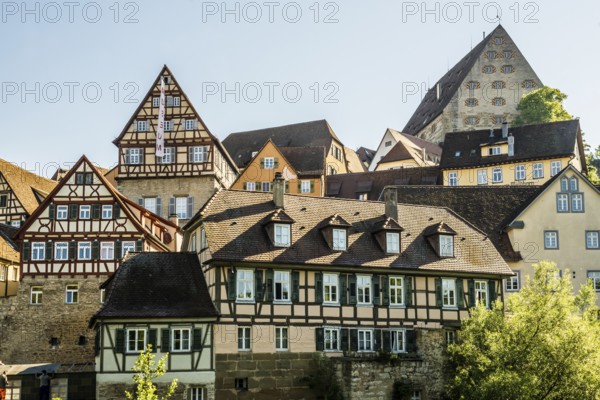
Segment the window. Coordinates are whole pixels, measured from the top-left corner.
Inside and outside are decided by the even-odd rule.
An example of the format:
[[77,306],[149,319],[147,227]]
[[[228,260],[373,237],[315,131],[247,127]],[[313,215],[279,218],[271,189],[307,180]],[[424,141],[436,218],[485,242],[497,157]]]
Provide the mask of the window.
[[334,303],[334,304],[339,302],[338,295],[338,274],[329,274],[325,273],[327,274],[323,274],[323,295],[324,303]]
[[190,400],[205,400],[204,393],[204,388],[200,387],[191,387],[190,390],[190,397],[189,395]]
[[420,400],[422,399],[421,395],[421,391],[419,390],[414,390],[412,393],[410,400]]
[[171,147],[168,147],[164,148],[164,156],[158,158],[158,163],[163,164],[173,164],[175,161],[175,148]]
[[363,201],[369,200],[368,199],[368,193],[359,193],[357,199]]
[[492,172],[493,183],[500,183],[503,181],[502,170],[501,168],[494,168]]
[[474,81],[470,81],[468,84],[468,87],[470,91],[474,91],[475,89],[479,88],[479,82]]
[[371,330],[359,330],[358,333],[358,351],[361,352],[368,352],[373,351],[373,331]]
[[515,180],[519,181],[521,180],[525,180],[526,178],[526,169],[525,165],[517,165],[515,169]]
[[406,352],[406,331],[402,329],[403,330],[395,330],[390,332],[391,344],[391,351],[394,353],[399,353]]
[[168,96],[167,99],[167,106],[172,107],[179,107],[181,104],[181,99],[179,96],[175,97]]
[[235,389],[238,391],[247,391],[248,389],[248,378],[235,378]]
[[560,193],[558,194],[557,195],[557,211],[560,212],[569,212],[569,195],[564,193]]
[[271,182],[262,182],[261,185],[261,191],[264,192],[271,192]]
[[286,351],[289,349],[288,340],[288,328],[286,327],[276,327],[275,330],[275,342],[276,351]]
[[552,177],[558,174],[562,169],[562,162],[560,161],[552,161],[551,164],[551,175]]
[[33,261],[37,261],[44,260],[45,258],[45,253],[46,245],[45,243],[41,243],[37,242],[39,243],[32,243],[31,250],[31,258]]
[[371,296],[371,276],[357,276],[357,304],[371,304],[372,301]]
[[65,303],[68,304],[77,304],[78,302],[78,285],[68,285],[66,286],[66,290]]
[[142,328],[131,328],[127,330],[127,352],[129,353],[144,352],[146,345],[146,339],[147,333],[146,329]]
[[453,235],[440,235],[439,237],[440,253],[440,257],[454,257]]
[[137,165],[142,163],[142,149],[138,148],[132,148],[128,150],[129,157],[128,158],[128,162],[126,163],[133,165]]
[[347,235],[347,233],[345,229],[333,229],[333,239],[332,246],[333,250],[339,250],[343,251],[346,250],[347,242],[346,233]]
[[102,242],[101,245],[101,260],[113,260],[114,258],[114,242]]
[[79,242],[78,245],[78,259],[81,260],[91,260],[91,242]]
[[501,148],[499,147],[492,147],[488,149],[488,154],[491,155],[500,155],[501,153]]
[[109,220],[113,218],[113,206],[111,205],[102,205],[102,219]]
[[504,41],[503,42],[503,37],[495,37],[495,44],[498,45],[502,45]]
[[274,224],[275,237],[274,244],[278,247],[290,247],[290,225],[286,224]]
[[458,149],[455,153],[455,157],[460,157],[461,155],[461,151],[459,150]]
[[594,271],[588,271],[588,279],[590,279],[592,280],[595,291],[600,291],[600,272]]
[[342,161],[342,150],[338,147],[334,145],[333,147],[332,145],[332,154],[337,160]]
[[391,306],[400,306],[404,305],[404,295],[403,291],[404,277],[389,277],[389,301]]
[[249,191],[254,191],[256,190],[255,183],[256,182],[247,182],[246,185],[246,190]]
[[163,129],[165,132],[170,131],[172,131],[174,124],[173,126],[173,121],[164,121],[163,128]]
[[478,170],[477,174],[478,184],[481,185],[487,185],[488,183],[488,181],[487,170]]
[[143,132],[147,131],[148,127],[148,122],[146,121],[137,121],[137,131]]
[[5,208],[7,207],[8,199],[8,195],[4,194],[0,195],[0,208]]
[[512,59],[513,55],[513,52],[509,50],[505,50],[503,54],[505,59]]
[[583,195],[582,193],[575,193],[571,195],[571,206],[572,212],[583,212],[584,210]]
[[392,145],[392,141],[386,141],[385,143],[385,147],[390,147]]
[[290,273],[287,271],[274,271],[274,301],[290,301]]
[[91,215],[91,206],[89,205],[81,205],[79,211],[79,218],[82,219],[90,219]]
[[458,186],[458,176],[457,172],[450,172],[448,176],[448,182],[449,186]]
[[186,352],[191,350],[191,328],[173,328],[171,332],[172,338],[171,351],[176,352]]
[[309,180],[302,180],[301,183],[301,193],[310,193],[311,191],[311,181]]
[[152,106],[155,107],[159,107],[160,105],[160,97],[153,97],[152,102]]
[[186,197],[176,197],[175,200],[175,210],[178,218],[181,219],[187,219],[192,217],[188,215],[188,198]]
[[100,288],[100,304],[104,304],[106,299],[106,289],[102,288],[101,290]]
[[469,116],[467,119],[467,124],[470,125],[476,125],[478,121],[478,118],[473,116]]
[[34,305],[41,304],[42,304],[43,294],[42,287],[38,286],[32,286],[30,292],[30,303]]
[[468,98],[467,100],[466,98],[465,105],[468,107],[474,107],[478,105],[478,103],[477,99],[473,98]]
[[122,243],[122,257],[126,256],[129,252],[135,252],[135,242],[131,241],[127,241]]
[[578,190],[578,180],[575,178],[570,178],[569,181],[569,191],[573,192],[577,192]]
[[487,74],[491,74],[495,72],[495,68],[492,66],[491,66],[487,65],[489,66],[484,66],[483,71],[483,72]]
[[507,291],[511,292],[518,291],[520,287],[520,271],[512,271],[516,273],[516,275],[508,278],[505,280],[505,284],[506,290]]
[[586,232],[586,248],[589,249],[599,249],[600,247],[599,242],[599,238],[600,232],[598,231],[590,231]]
[[506,65],[502,67],[502,72],[507,74],[509,73],[513,73],[514,71],[514,66],[510,65]]
[[199,163],[208,162],[208,152],[209,150],[208,146],[193,146],[195,147],[191,147],[190,153],[190,162],[195,163]]
[[505,83],[502,81],[494,81],[492,84],[492,88],[498,90],[504,89],[505,87]]
[[328,175],[336,175],[337,173],[337,171],[335,167],[331,165],[329,165],[328,168]]
[[544,245],[545,249],[558,249],[559,244],[558,243],[558,231],[545,231],[544,234]]
[[253,271],[249,270],[237,270],[237,301],[254,301],[254,276]]
[[496,59],[496,55],[497,55],[496,51],[488,51],[487,54],[488,58],[491,59]]
[[389,254],[399,254],[400,252],[400,235],[399,233],[391,232],[386,232],[386,252]]
[[68,243],[66,242],[56,242],[55,245],[54,259],[58,261],[61,261],[68,260]]
[[152,213],[157,214],[157,204],[158,202],[156,197],[147,197],[143,199],[143,204],[144,208]]
[[64,205],[58,205],[56,211],[56,219],[59,220],[67,220],[68,216],[68,206]]
[[498,97],[493,99],[492,104],[495,106],[502,106],[506,104],[506,102],[504,98]]
[[533,166],[533,178],[536,179],[540,179],[544,177],[543,168],[543,164],[541,163],[534,163]]
[[275,162],[273,157],[267,157],[265,158],[264,159],[264,169],[274,169],[275,165]]
[[203,250],[207,248],[206,233],[206,231],[203,227],[200,232],[200,250]]
[[324,351],[340,351],[340,330],[336,328],[324,328]]
[[475,297],[476,305],[482,305],[489,308],[488,291],[488,285],[487,281],[476,281],[474,282],[475,292]]
[[523,82],[523,87],[527,89],[534,88],[535,86],[534,82],[531,80],[527,80]]
[[494,122],[499,125],[503,123],[504,122],[504,118],[501,116],[496,116]]
[[442,291],[443,307],[457,307],[456,294],[456,281],[453,279],[442,279]]
[[238,351],[250,351],[251,349],[251,328],[249,327],[239,327],[238,330]]
[[192,120],[185,120],[185,130],[195,130],[197,125],[196,120],[194,119]]
[[452,344],[456,342],[456,331],[452,330],[446,330],[445,333],[445,340],[447,345]]

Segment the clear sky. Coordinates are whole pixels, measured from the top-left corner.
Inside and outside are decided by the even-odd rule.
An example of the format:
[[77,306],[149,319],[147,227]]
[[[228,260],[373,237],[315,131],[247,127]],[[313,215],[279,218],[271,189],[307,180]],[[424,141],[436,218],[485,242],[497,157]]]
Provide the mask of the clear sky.
[[97,164],[108,167],[116,163],[117,149],[111,142],[119,134],[164,64],[168,65],[214,135],[223,140],[229,133],[326,118],[343,142],[351,148],[376,147],[386,128],[402,129],[420,101],[420,94],[407,95],[406,88],[432,86],[446,71],[497,25],[496,15],[502,14],[502,23],[544,83],[567,92],[566,110],[580,118],[587,139],[594,147],[600,143],[600,121],[597,92],[600,85],[598,42],[600,38],[600,1],[586,0],[568,3],[555,1],[433,2],[386,0],[362,1],[298,1],[217,2],[192,0],[127,2],[129,1],[1,2],[0,55],[2,141],[0,157],[48,175],[56,164],[68,165],[84,154]]

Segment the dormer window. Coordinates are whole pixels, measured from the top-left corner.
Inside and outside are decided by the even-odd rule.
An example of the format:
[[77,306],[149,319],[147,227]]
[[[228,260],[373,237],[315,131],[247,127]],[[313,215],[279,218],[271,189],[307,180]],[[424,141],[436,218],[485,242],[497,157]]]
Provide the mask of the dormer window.
[[291,242],[290,237],[290,230],[291,226],[288,224],[279,224],[275,223],[274,226],[274,245],[277,247],[289,247]]
[[456,233],[453,229],[443,222],[430,226],[423,231],[423,237],[424,235],[437,254],[439,258],[451,258],[455,257],[454,246],[454,237]]
[[495,146],[497,147],[493,147],[489,148],[488,153],[490,156],[495,155],[500,155],[501,153],[501,147]]
[[346,251],[348,244],[348,229],[352,226],[339,215],[335,214],[324,221],[321,225],[321,232],[329,247],[334,251]]
[[346,250],[347,244],[347,233],[346,229],[333,229],[333,237],[332,246],[333,250],[344,251]]
[[440,235],[439,238],[440,257],[454,257],[454,237],[450,235]]
[[399,254],[400,252],[400,234],[396,232],[386,232],[386,253],[391,254]]
[[378,243],[386,255],[399,255],[401,250],[400,235],[404,229],[392,218],[385,217],[385,219],[375,224],[374,235]]

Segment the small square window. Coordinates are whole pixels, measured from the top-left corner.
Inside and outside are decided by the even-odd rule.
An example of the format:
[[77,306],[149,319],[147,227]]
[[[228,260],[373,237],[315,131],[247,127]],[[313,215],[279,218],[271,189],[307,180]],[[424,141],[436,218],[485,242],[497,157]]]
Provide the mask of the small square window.
[[275,167],[275,161],[273,157],[267,157],[265,158],[264,159],[264,169],[274,169]]
[[256,191],[256,186],[255,182],[247,182],[246,185],[246,190],[249,191]]
[[173,328],[171,331],[171,338],[172,336],[171,345],[171,352],[189,352],[191,349],[191,328]]
[[131,148],[126,151],[126,159],[125,163],[131,165],[138,165],[142,163],[142,149],[138,148]]
[[40,261],[45,259],[45,254],[46,244],[42,242],[38,242],[36,243],[32,243],[31,248],[31,259],[34,261]]
[[261,191],[264,192],[271,192],[271,182],[261,182]]
[[385,147],[389,147],[392,146],[392,141],[386,141],[385,143]]
[[552,177],[558,174],[562,169],[562,165],[561,161],[552,161],[551,164],[551,175]]
[[488,58],[491,59],[496,59],[496,57],[497,53],[494,51],[488,51],[487,54]]
[[248,378],[235,378],[235,389],[238,391],[248,391],[249,386],[248,385]]
[[204,391],[205,393],[205,388],[201,387],[192,387],[188,390],[190,390],[190,397],[189,395],[190,400],[205,400]]
[[120,256],[124,257],[130,252],[135,252],[135,242],[133,241],[124,241],[126,242],[122,242],[122,255]]
[[148,122],[146,121],[137,121],[137,131],[142,132],[144,132],[148,130]]
[[197,125],[197,121],[194,119],[192,120],[185,120],[185,129],[186,131],[195,130]]
[[495,37],[495,44],[498,45],[502,45],[504,41],[504,38],[502,37]]
[[30,290],[30,304],[36,305],[41,304],[42,304],[43,296],[42,286],[32,286]]
[[520,271],[513,271],[517,275],[505,279],[505,287],[507,292],[514,292],[519,291],[520,287]]
[[195,146],[190,148],[190,162],[195,163],[201,163],[208,162],[209,160],[208,154],[209,150],[209,146]]
[[113,205],[102,205],[102,219],[107,220],[109,220],[113,218]]
[[147,330],[144,328],[131,328],[127,330],[127,353],[137,353],[145,351],[146,346]]
[[559,248],[558,235],[558,231],[548,231],[544,232],[544,245],[545,249],[557,249]]
[[78,285],[68,285],[66,286],[66,290],[65,303],[68,304],[77,304],[78,302]]
[[502,67],[502,72],[507,74],[509,73],[513,73],[515,69],[514,70],[514,66],[510,65],[506,65]]
[[513,52],[509,50],[505,50],[503,54],[505,59],[512,59],[513,55]]
[[176,158],[175,148],[171,147],[166,147],[168,148],[164,148],[164,153],[163,157],[159,157],[157,158],[157,162],[161,164],[171,164],[175,163],[175,156]]

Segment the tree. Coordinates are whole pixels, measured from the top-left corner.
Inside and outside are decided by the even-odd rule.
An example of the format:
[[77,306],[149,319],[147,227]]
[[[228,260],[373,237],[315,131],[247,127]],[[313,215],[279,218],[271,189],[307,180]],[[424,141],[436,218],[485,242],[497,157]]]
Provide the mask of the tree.
[[447,393],[450,399],[553,400],[600,399],[600,326],[597,315],[595,292],[591,284],[583,285],[577,295],[573,294],[570,273],[559,278],[559,271],[553,263],[544,262],[534,266],[535,274],[520,291],[509,298],[506,313],[501,303],[496,302],[491,310],[480,307],[473,310],[470,318],[464,322],[459,334],[459,341],[448,348],[451,364],[454,368],[454,376],[449,382]]
[[519,114],[515,120],[513,125],[517,126],[567,120],[574,119],[563,107],[563,102],[568,96],[557,89],[546,86],[524,95],[521,99],[517,107]]
[[159,397],[157,393],[157,387],[152,381],[166,374],[166,370],[167,355],[161,358],[155,366],[155,356],[152,352],[152,345],[148,345],[145,351],[141,353],[133,367],[133,371],[137,373],[132,379],[136,384],[136,389],[134,394],[127,391],[125,393],[127,399],[134,400],[165,400],[171,397],[177,387],[177,379],[173,380],[169,386],[164,397]]

